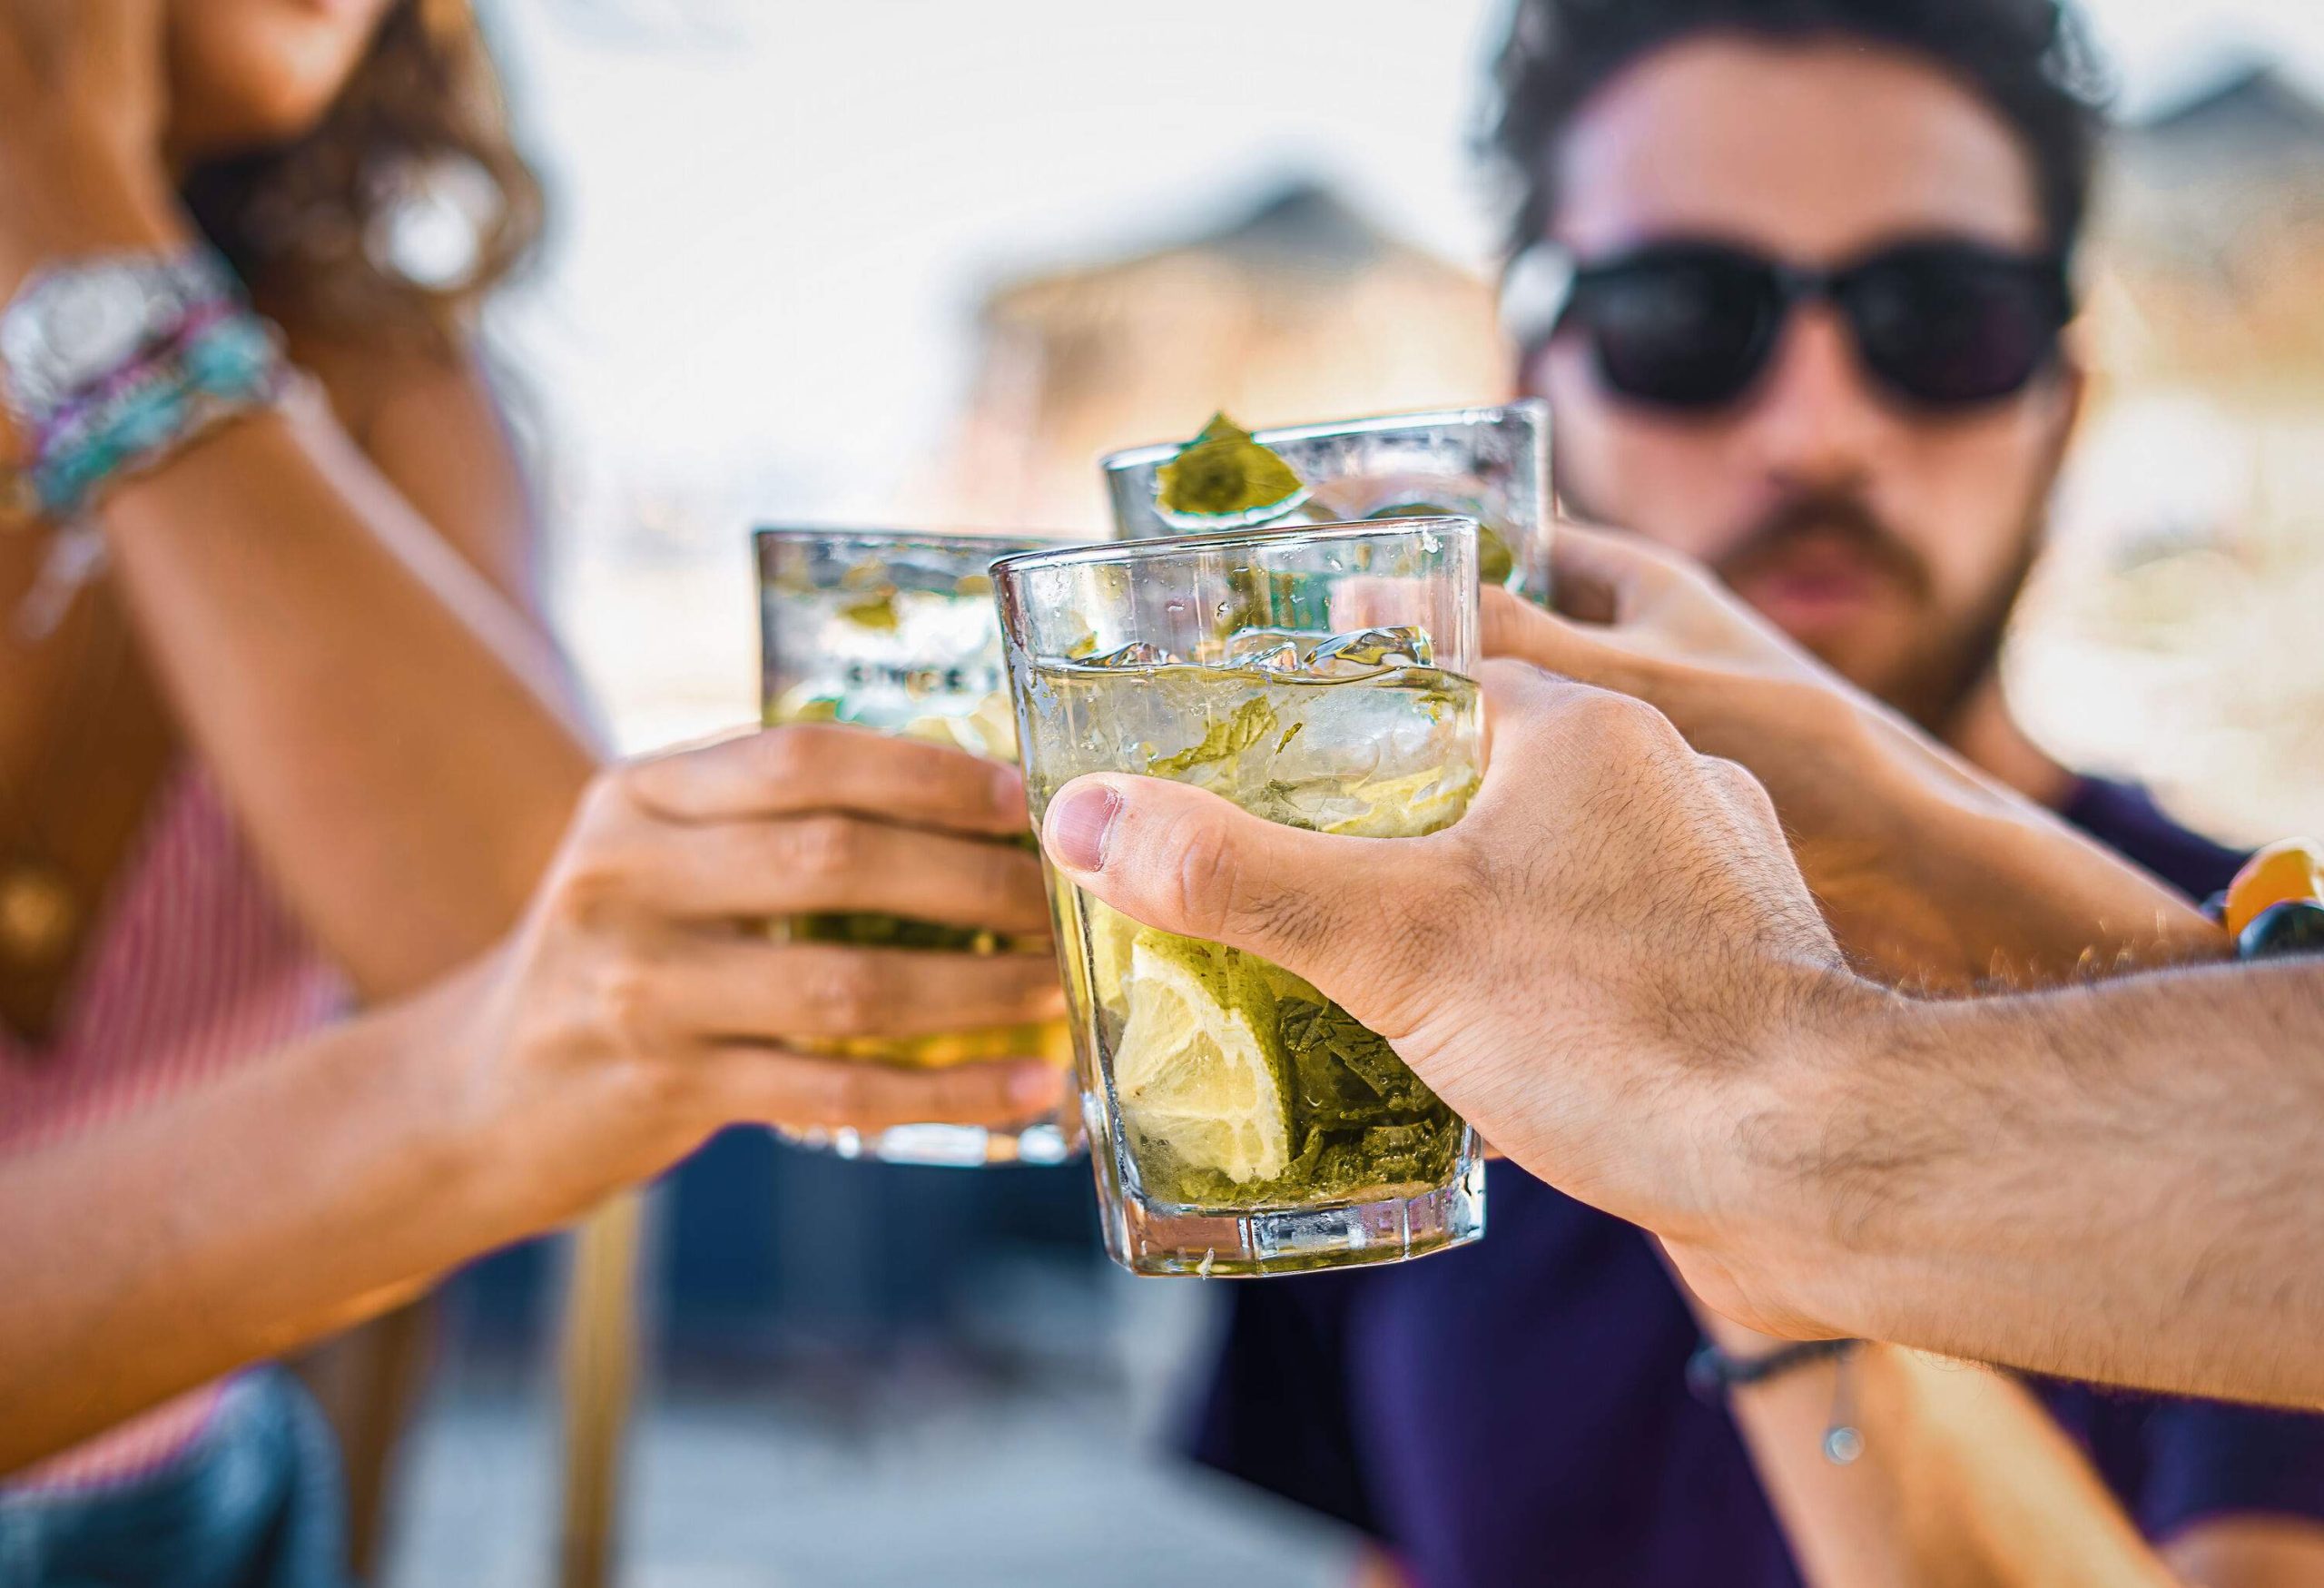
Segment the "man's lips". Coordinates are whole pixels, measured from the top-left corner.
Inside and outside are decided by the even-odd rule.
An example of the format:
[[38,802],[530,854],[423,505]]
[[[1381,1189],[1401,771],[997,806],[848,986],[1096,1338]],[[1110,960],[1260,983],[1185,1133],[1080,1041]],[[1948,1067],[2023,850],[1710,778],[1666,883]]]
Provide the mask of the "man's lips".
[[1807,639],[1862,619],[1867,610],[1898,594],[1894,577],[1851,546],[1797,546],[1768,558],[1735,577],[1736,592],[1762,614],[1797,638]]
[[348,21],[368,18],[377,8],[377,0],[299,0],[304,8],[331,19]]

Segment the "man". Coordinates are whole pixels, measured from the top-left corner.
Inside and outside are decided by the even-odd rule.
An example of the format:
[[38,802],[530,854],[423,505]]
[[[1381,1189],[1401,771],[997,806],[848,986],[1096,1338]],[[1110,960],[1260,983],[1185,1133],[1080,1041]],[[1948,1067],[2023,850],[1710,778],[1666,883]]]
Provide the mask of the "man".
[[[2059,350],[2065,271],[2089,185],[2093,113],[2057,74],[2082,55],[2048,4],[1987,0],[1940,8],[1859,0],[1672,0],[1622,7],[1568,0],[1523,7],[1503,62],[1500,151],[1521,185],[1511,303],[1523,322],[1531,289],[1554,289],[1529,317],[1525,382],[1555,408],[1561,491],[1579,512],[1633,527],[1702,560],[1817,656],[2097,837],[2198,894],[2223,884],[2234,857],[2171,827],[2134,791],[2072,777],[2026,744],[2003,711],[1993,663],[2079,402],[2080,374]],[[1902,1354],[1805,1359],[1713,1405],[1686,1388],[1699,1326],[1648,1240],[1505,1167],[1493,1172],[1491,1240],[1410,1268],[1241,1288],[1199,1446],[1206,1459],[1378,1533],[1429,1588],[1521,1582],[1784,1583],[1986,1573],[2006,1582],[2059,1581],[2044,1538],[2071,1537],[2083,1568],[2155,1569],[2099,1491],[2050,1462],[2052,1503],[2008,1525],[2003,1488],[1977,1491],[1982,1514],[1961,1514],[1967,1472],[2016,1475],[2053,1429],[1999,1381],[1938,1376]],[[2280,1568],[2323,1581],[2324,1426],[2272,1414],[2114,1400],[2057,1386],[2044,1398],[2172,1566],[2230,1584]],[[1840,1475],[1815,1453],[1837,1396],[1856,1394],[1867,1455]],[[1984,950],[1944,971],[1918,956],[1915,979],[1972,982],[1994,969]],[[1709,1333],[1739,1364],[1777,1348],[1714,1317]],[[1913,1500],[1943,1490],[1953,1514],[1905,1525]]]

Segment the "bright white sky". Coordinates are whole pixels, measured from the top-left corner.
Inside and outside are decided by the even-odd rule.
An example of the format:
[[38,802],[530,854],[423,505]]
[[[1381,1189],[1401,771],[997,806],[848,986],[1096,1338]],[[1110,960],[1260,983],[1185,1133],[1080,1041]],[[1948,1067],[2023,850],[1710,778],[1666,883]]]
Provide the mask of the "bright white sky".
[[[556,410],[601,467],[749,474],[773,510],[874,514],[952,409],[965,370],[965,311],[997,276],[1172,236],[1290,170],[1325,173],[1391,223],[1453,257],[1482,261],[1487,233],[1464,143],[1494,0],[1177,0],[1165,6],[1046,0],[498,0],[494,11],[530,134],[554,175],[561,226],[554,271],[524,321],[524,346]],[[2124,69],[2132,102],[2150,101],[2240,46],[2274,45],[2324,79],[2324,5],[2315,0],[2093,0],[2093,13]]]
[[[752,516],[872,521],[890,512],[953,414],[969,371],[970,311],[994,281],[1170,239],[1223,216],[1288,173],[1326,176],[1384,222],[1450,257],[1482,264],[1490,233],[1467,145],[1479,74],[1502,0],[1174,0],[1171,5],[1008,0],[486,0],[529,139],[551,177],[559,225],[549,271],[508,320],[527,383],[551,420],[552,453],[574,494],[556,513],[568,570],[597,565],[596,596],[568,592],[566,609],[591,671],[658,698],[711,674],[741,682],[742,613],[720,608],[716,637],[673,633],[671,602],[613,574],[607,554],[651,498],[682,498],[680,541],[739,582],[741,529]],[[2136,109],[2257,48],[2290,57],[2310,82],[2324,83],[2324,0],[2089,0]],[[680,711],[646,716],[615,682],[615,708],[642,738],[694,718]]]

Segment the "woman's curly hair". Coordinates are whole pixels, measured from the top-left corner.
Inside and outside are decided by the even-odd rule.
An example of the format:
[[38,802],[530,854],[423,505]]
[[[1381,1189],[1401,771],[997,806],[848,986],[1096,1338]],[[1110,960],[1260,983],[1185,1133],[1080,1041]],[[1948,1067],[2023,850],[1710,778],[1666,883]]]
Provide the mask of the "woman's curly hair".
[[[182,194],[198,224],[268,306],[323,331],[414,338],[440,349],[456,345],[479,301],[527,261],[542,233],[545,208],[541,183],[515,147],[498,76],[467,0],[398,0],[360,64],[320,125],[290,145],[211,163],[190,174]],[[420,206],[449,210],[461,222],[455,257],[417,271],[399,256],[399,235]]]

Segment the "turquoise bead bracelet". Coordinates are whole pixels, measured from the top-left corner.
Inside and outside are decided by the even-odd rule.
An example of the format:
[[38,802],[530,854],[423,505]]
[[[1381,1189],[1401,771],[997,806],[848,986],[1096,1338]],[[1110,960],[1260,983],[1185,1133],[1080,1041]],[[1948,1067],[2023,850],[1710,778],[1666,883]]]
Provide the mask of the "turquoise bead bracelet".
[[40,515],[61,523],[81,518],[107,486],[155,467],[195,440],[235,418],[273,406],[285,389],[287,370],[278,340],[263,321],[248,311],[233,306],[195,322],[182,338],[122,374],[99,399],[65,417],[40,439],[37,460],[27,473]]

